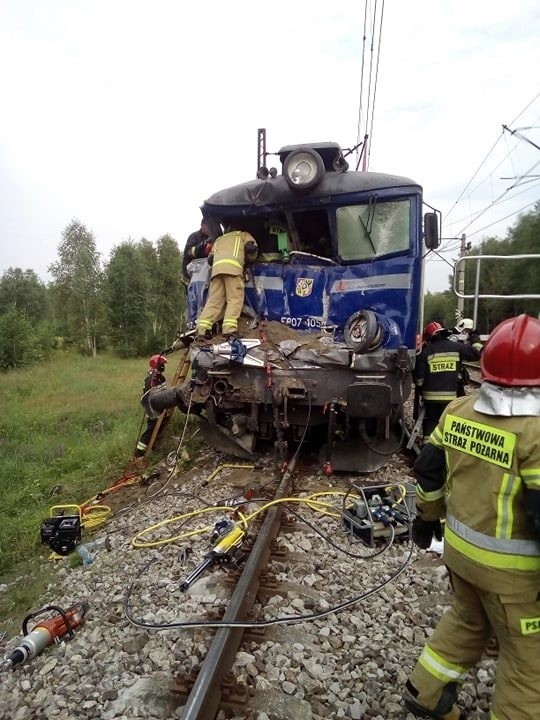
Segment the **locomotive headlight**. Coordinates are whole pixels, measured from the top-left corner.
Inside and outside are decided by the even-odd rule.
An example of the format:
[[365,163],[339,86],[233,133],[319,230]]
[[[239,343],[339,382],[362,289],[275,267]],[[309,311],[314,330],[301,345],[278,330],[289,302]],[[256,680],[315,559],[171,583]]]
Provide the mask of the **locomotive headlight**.
[[297,158],[294,167],[290,173],[290,180],[296,185],[303,185],[309,182],[314,176],[316,172],[316,167],[309,156],[306,156]]
[[286,159],[283,168],[283,174],[292,190],[307,190],[317,185],[321,180],[324,174],[324,165],[321,156],[316,151],[309,149],[301,149],[291,153]]

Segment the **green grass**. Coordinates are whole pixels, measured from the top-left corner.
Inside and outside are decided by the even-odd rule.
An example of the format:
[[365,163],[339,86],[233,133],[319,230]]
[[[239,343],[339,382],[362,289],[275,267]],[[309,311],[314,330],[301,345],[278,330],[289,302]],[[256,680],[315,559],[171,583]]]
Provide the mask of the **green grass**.
[[[134,446],[142,414],[138,401],[146,367],[144,360],[121,360],[110,355],[86,358],[70,354],[59,354],[53,359],[37,366],[4,374],[0,408],[0,574],[10,568],[33,545],[22,541],[23,537],[35,537],[41,518],[51,504],[58,502],[82,502],[99,489],[107,478],[113,479],[128,459]],[[51,501],[53,487],[60,484],[61,490]],[[11,541],[15,535],[19,539],[16,547]]]
[[44,552],[39,540],[40,525],[52,505],[68,503],[80,504],[111,484],[122,472],[133,453],[143,415],[139,400],[146,369],[145,359],[126,360],[107,354],[100,354],[96,359],[69,353],[60,353],[50,360],[34,367],[2,374],[2,392],[0,396],[0,577],[17,569],[20,562]]

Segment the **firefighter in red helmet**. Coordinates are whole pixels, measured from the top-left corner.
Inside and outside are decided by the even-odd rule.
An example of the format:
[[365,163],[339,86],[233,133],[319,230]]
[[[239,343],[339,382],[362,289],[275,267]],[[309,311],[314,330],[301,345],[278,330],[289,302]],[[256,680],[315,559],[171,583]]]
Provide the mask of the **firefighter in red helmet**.
[[415,543],[426,550],[441,531],[440,519],[445,516],[444,555],[454,593],[453,604],[441,619],[422,652],[404,690],[405,704],[416,716],[454,720],[467,717],[456,706],[459,686],[465,680],[468,670],[478,662],[493,627],[499,646],[495,688],[492,701],[490,720],[537,720],[540,716],[540,392],[540,320],[522,314],[499,324],[488,338],[481,360],[483,382],[478,393],[457,399],[446,407],[439,423],[415,463],[418,514],[413,523],[412,534]]
[[449,339],[450,331],[446,329],[439,323],[434,321],[429,323],[424,330],[424,339],[425,343],[417,359],[413,375],[418,396],[422,399],[424,409],[423,430],[424,437],[429,436],[436,426],[443,411],[447,404],[458,396],[462,378],[464,360],[475,361],[480,358],[480,352],[469,344],[457,343]]
[[431,340],[434,335],[444,329],[442,325],[436,321],[432,321],[426,326],[424,330],[423,337],[424,341],[427,342]]
[[[163,355],[155,354],[150,357],[148,371],[144,382],[143,391],[141,398],[142,403],[147,394],[151,389],[165,386],[166,380],[164,374],[165,366],[167,359]],[[135,452],[135,458],[141,458],[145,456],[148,446],[150,440],[157,422],[157,418],[147,417],[147,424],[146,428],[138,440]]]

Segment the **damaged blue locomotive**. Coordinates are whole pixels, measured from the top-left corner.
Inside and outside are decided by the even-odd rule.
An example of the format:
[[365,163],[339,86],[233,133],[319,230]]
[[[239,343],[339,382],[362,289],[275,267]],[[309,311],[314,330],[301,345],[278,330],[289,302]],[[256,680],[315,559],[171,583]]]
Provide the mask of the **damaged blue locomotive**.
[[[258,441],[273,440],[279,457],[286,456],[287,443],[315,442],[324,471],[341,470],[367,472],[382,466],[401,444],[403,404],[411,392],[411,377],[422,320],[424,253],[439,246],[439,214],[434,210],[423,215],[422,187],[406,177],[350,170],[342,147],[333,142],[286,146],[278,152],[283,172],[261,166],[256,179],[215,193],[205,201],[201,209],[214,239],[227,227],[249,231],[257,240],[260,256],[246,269],[244,309],[236,337],[220,339],[218,326],[211,342],[192,342],[189,349],[192,366],[189,400],[202,416],[202,429],[208,442],[219,450],[241,457],[250,457]],[[193,327],[206,297],[210,270],[206,259],[192,261],[187,310],[189,327]]]

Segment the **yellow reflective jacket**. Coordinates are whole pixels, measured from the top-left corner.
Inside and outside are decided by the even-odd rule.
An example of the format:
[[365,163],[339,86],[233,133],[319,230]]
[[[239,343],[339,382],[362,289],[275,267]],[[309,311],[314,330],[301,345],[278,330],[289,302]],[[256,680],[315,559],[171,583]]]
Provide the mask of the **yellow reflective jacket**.
[[426,447],[415,464],[415,473],[418,480],[417,501],[423,519],[431,520],[446,514],[444,558],[448,566],[461,576],[486,590],[503,594],[512,594],[535,589],[540,592],[540,541],[526,512],[526,492],[540,492],[540,418],[531,416],[521,417],[503,417],[484,414],[474,411],[475,394],[455,400],[447,406]]
[[[257,256],[257,245],[255,240],[250,233],[243,231],[232,231],[220,236],[215,240],[211,254],[212,258],[212,272],[211,277],[223,274],[235,276],[239,276],[243,275],[244,267],[245,263],[253,261]],[[245,249],[247,243],[253,243],[254,249],[250,252]]]

